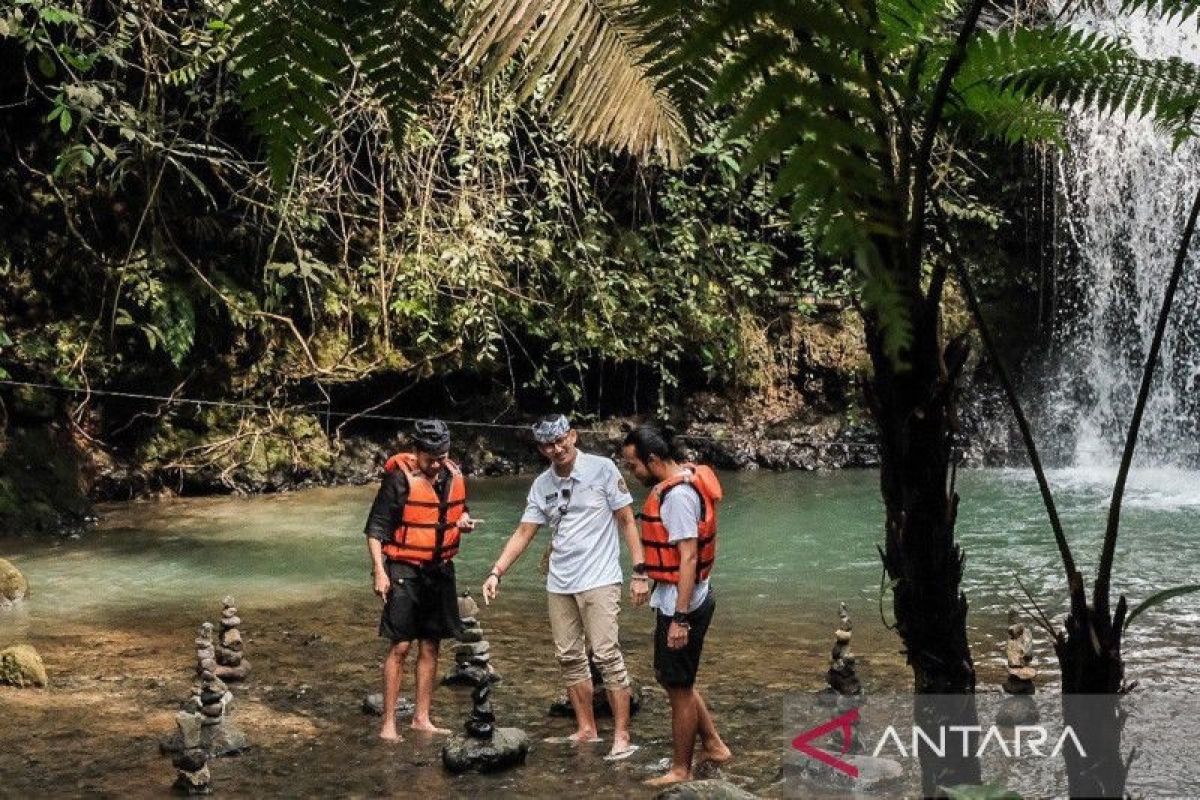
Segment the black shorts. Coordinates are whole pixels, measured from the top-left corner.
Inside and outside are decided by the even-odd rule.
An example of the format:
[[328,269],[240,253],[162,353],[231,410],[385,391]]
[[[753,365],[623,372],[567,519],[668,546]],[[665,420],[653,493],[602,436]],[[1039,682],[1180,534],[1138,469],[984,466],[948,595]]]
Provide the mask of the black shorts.
[[394,642],[409,641],[416,639],[435,640],[458,637],[462,629],[458,608],[454,566],[452,562],[418,567],[404,562],[388,561],[385,565],[392,585],[381,616],[379,635]]
[[704,639],[715,609],[715,600],[711,591],[703,604],[690,614],[690,626],[687,644],[682,649],[674,650],[667,647],[667,636],[672,617],[656,612],[656,625],[654,637],[654,664],[656,679],[663,687],[676,688],[691,687],[695,682],[703,648]]

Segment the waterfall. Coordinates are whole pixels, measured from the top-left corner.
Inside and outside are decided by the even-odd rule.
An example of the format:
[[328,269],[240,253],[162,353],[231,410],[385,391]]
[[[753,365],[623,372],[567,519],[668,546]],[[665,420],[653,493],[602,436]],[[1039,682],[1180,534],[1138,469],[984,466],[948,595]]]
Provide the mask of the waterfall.
[[[1173,151],[1171,137],[1156,133],[1150,121],[1076,113],[1069,124],[1067,149],[1059,155],[1055,180],[1064,205],[1058,219],[1065,242],[1059,251],[1059,300],[1052,357],[1053,385],[1047,411],[1066,440],[1057,449],[1073,454],[1075,468],[1109,467],[1118,461],[1159,308],[1190,204],[1200,186],[1200,147],[1192,141]],[[1195,241],[1174,306],[1137,450],[1138,465],[1197,468],[1200,461],[1200,248]],[[1119,2],[1083,4],[1073,19],[1077,25],[1121,37],[1142,56],[1157,58],[1175,56],[1200,63],[1200,36],[1194,19],[1183,25],[1152,17],[1118,14]]]

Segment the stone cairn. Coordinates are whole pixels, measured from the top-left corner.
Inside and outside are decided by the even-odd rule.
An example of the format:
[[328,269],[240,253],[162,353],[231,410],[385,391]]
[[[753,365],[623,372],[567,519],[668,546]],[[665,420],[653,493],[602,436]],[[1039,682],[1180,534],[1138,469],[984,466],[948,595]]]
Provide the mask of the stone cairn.
[[[183,713],[198,718],[199,729],[195,734],[199,743],[193,746],[203,748],[207,756],[236,755],[247,748],[246,736],[229,718],[229,708],[233,701],[232,693],[218,673],[218,648],[213,639],[214,626],[206,621],[200,627],[195,642],[197,664],[196,668],[197,680],[192,687],[191,695],[184,705]],[[192,722],[188,722],[186,728],[178,721],[176,733],[160,742],[160,750],[165,753],[180,753],[192,748],[190,740]]]
[[1010,608],[1008,615],[1007,640],[1005,646],[1007,677],[1001,688],[1007,694],[997,715],[997,724],[1007,726],[1031,724],[1039,720],[1039,712],[1034,698],[1035,686],[1033,680],[1039,671],[1032,664],[1033,656],[1032,647],[1033,641],[1032,632],[1022,623],[1016,610]]
[[243,651],[244,645],[240,630],[241,621],[232,597],[228,596],[223,599],[223,609],[220,624],[219,643],[216,649],[216,667],[213,672],[224,681],[235,682],[244,680],[250,672],[251,666],[249,661],[245,659]]
[[[863,687],[856,673],[856,659],[850,650],[852,635],[852,621],[846,604],[842,601],[839,606],[839,625],[835,632],[835,641],[831,654],[830,666],[826,673],[827,687],[819,693],[818,700],[824,705],[834,706],[840,711],[861,706],[865,698]],[[859,734],[857,722],[853,727],[849,752],[856,753],[863,752],[864,747]],[[835,734],[835,749],[840,752],[843,745],[841,732]]]
[[529,739],[525,732],[516,728],[498,728],[495,724],[495,718],[490,699],[492,687],[490,682],[486,681],[476,686],[472,694],[473,707],[465,724],[465,735],[461,734],[452,737],[442,749],[443,763],[447,770],[457,774],[474,769],[480,772],[495,772],[525,762],[529,747]]
[[458,607],[463,629],[458,638],[459,644],[454,647],[455,666],[442,680],[443,685],[463,685],[476,687],[499,682],[501,678],[490,662],[490,646],[477,619],[479,608],[476,601],[467,593],[463,593],[458,599]]
[[206,795],[212,793],[211,774],[208,764],[209,755],[202,743],[203,736],[204,718],[202,714],[186,711],[181,711],[176,715],[177,737],[181,747],[171,760],[178,773],[172,788],[178,793],[186,795]]

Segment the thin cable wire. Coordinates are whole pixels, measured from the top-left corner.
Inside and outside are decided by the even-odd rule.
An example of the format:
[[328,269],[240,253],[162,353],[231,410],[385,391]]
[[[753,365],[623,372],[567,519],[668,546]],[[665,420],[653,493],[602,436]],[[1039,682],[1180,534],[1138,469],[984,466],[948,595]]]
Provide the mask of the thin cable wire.
[[[168,396],[145,393],[100,389],[80,389],[39,382],[0,379],[0,386],[30,388],[72,394],[150,401],[173,405],[230,408],[246,410],[274,412],[293,412],[313,407],[323,407],[318,413],[327,417],[351,418],[390,422],[413,422],[424,418],[399,415],[337,411],[329,409],[326,402],[280,407],[244,402]],[[788,443],[818,447],[849,447],[879,449],[878,443],[851,440],[799,439],[788,438]],[[527,432],[529,425],[461,420],[443,420],[447,425],[454,426]],[[704,434],[682,433],[679,438],[685,440],[723,441],[727,438]],[[984,446],[983,451],[989,453],[1024,453],[1024,449],[993,446]],[[578,432],[595,435],[611,435],[611,430],[575,427]],[[955,445],[954,450],[961,457],[965,449]]]

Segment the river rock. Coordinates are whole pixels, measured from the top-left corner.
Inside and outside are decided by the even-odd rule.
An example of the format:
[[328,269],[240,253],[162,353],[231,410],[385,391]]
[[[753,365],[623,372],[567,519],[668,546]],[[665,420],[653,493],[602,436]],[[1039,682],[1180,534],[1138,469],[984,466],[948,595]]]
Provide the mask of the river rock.
[[466,661],[473,657],[488,654],[490,651],[490,644],[486,641],[481,641],[470,643],[464,643],[456,645],[454,649],[454,656],[461,661]]
[[21,572],[7,560],[0,558],[0,611],[9,608],[22,601],[28,596],[29,591],[28,582]]
[[[365,695],[362,706],[364,712],[382,717],[384,709],[382,692]],[[396,704],[395,713],[398,720],[411,718],[415,711],[415,703],[407,697],[399,697]]]
[[[612,710],[608,698],[608,693],[601,688],[599,684],[595,684],[595,690],[593,696],[593,713],[595,717],[612,717]],[[575,715],[574,708],[565,694],[552,702],[547,712],[548,716],[574,719]],[[631,687],[630,696],[630,716],[636,715],[641,709],[643,702],[643,695],[642,686]]]
[[477,626],[470,628],[464,628],[458,637],[458,641],[465,643],[478,643],[483,641],[483,629]]
[[996,722],[998,726],[1014,727],[1018,725],[1030,725],[1038,722],[1040,716],[1037,704],[1032,694],[1014,694],[1004,698],[997,715]]
[[802,795],[811,795],[813,787],[840,791],[869,792],[885,788],[904,776],[904,767],[895,760],[858,754],[839,754],[837,758],[858,768],[858,777],[852,777],[848,774],[796,750],[789,748],[782,757],[781,774],[783,782]]
[[524,731],[514,728],[496,728],[489,739],[474,738],[460,734],[453,736],[442,749],[443,765],[452,773],[458,774],[473,770],[484,773],[499,771],[525,762],[529,747],[529,739]]
[[49,681],[42,659],[32,646],[23,644],[12,646],[0,651],[0,684],[24,688],[30,686],[45,687]]
[[[199,747],[211,757],[222,757],[240,754],[249,748],[248,740],[244,732],[227,715],[214,725],[203,724],[211,718],[206,717],[200,718],[196,715],[201,728]],[[159,740],[159,750],[165,754],[175,754],[191,748],[185,748],[179,730]]]
[[720,779],[709,779],[705,780],[696,780],[675,784],[666,788],[655,796],[655,800],[754,800],[757,796],[726,780]]
[[199,796],[211,794],[212,790],[211,783],[211,775],[209,767],[206,763],[201,769],[191,772],[180,770],[176,780],[172,787],[175,792],[187,796]]
[[501,682],[500,674],[488,667],[472,664],[455,664],[452,670],[443,677],[441,685],[450,686],[468,686],[475,687],[485,683],[496,684]]

